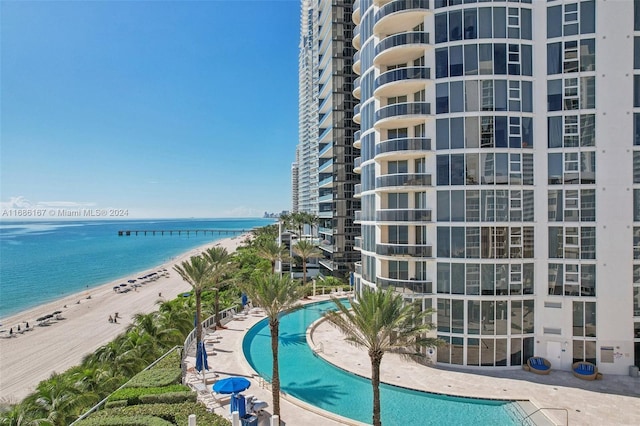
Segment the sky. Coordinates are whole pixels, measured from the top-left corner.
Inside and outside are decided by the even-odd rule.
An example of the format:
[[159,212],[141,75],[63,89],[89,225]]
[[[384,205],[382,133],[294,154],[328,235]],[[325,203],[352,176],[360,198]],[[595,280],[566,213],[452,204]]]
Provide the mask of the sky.
[[9,219],[20,210],[45,208],[90,209],[137,218],[250,217],[291,209],[291,169],[298,137],[298,54],[300,5],[298,0],[154,1],[24,1],[0,0],[0,220]]

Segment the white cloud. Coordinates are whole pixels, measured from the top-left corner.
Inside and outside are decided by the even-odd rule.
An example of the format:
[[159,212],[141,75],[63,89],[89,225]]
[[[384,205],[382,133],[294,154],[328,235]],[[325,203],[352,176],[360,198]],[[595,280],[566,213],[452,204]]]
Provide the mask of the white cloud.
[[219,217],[261,217],[264,213],[264,211],[260,211],[254,208],[247,207],[243,206],[238,206],[231,209],[222,211]]
[[97,204],[94,202],[86,202],[64,201],[46,201],[32,202],[23,196],[19,196],[15,197],[10,197],[9,201],[5,202],[0,202],[0,207],[3,209],[21,209],[44,208],[74,208],[91,207]]

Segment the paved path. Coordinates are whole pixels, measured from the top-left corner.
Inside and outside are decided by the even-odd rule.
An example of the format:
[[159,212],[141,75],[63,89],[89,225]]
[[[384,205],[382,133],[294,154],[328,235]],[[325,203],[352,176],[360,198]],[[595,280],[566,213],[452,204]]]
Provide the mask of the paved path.
[[[627,376],[606,375],[601,381],[586,381],[575,378],[570,372],[554,371],[548,376],[538,375],[518,369],[497,371],[463,370],[440,367],[431,367],[403,360],[396,355],[387,354],[382,361],[381,379],[385,382],[427,391],[454,395],[506,399],[528,399],[538,407],[566,408],[571,425],[640,425],[640,379]],[[233,375],[243,375],[251,380],[253,386],[244,394],[251,394],[269,403],[267,414],[272,412],[271,390],[259,380],[242,354],[242,340],[247,330],[264,317],[257,315],[249,315],[243,320],[235,320],[227,324],[229,329],[216,331],[221,340],[216,346],[216,355],[209,358],[210,366],[222,378]],[[348,344],[338,330],[325,322],[319,325],[310,336],[312,344],[322,348],[320,355],[333,364],[366,377],[370,377],[370,365],[366,353]],[[336,425],[363,425],[358,422],[334,416],[286,396],[281,399],[281,412],[283,421],[289,425],[331,426]],[[546,411],[547,415],[556,423],[562,425],[566,424],[564,411]],[[217,413],[229,416],[229,405],[214,409]],[[268,415],[260,417],[260,425],[268,425]],[[313,301],[326,300],[317,296]]]

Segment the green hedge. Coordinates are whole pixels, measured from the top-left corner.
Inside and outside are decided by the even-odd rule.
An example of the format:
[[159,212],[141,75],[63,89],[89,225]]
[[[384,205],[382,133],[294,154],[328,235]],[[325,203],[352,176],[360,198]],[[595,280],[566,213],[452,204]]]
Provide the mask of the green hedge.
[[[195,414],[197,418],[197,422],[198,426],[228,426],[231,424],[229,420],[213,413],[209,413],[204,405],[199,403],[183,403],[181,404],[150,404],[130,406],[119,408],[101,410],[92,414],[88,419],[78,422],[78,426],[84,426],[103,425],[100,423],[83,423],[90,420],[95,421],[101,418],[112,418],[116,416],[120,416],[129,418],[139,416],[152,416],[160,418],[174,425],[184,426],[188,424],[188,418],[190,414]],[[120,423],[127,426],[129,423]]]
[[138,398],[142,404],[153,404],[160,403],[175,404],[185,402],[197,402],[197,396],[195,392],[189,391],[185,391],[183,392],[174,392],[159,394],[142,395]]
[[108,397],[108,401],[126,400],[128,405],[135,405],[140,403],[140,397],[144,395],[161,394],[166,393],[190,391],[190,390],[187,386],[175,384],[175,385],[160,387],[134,388],[125,388],[118,390]]
[[80,426],[174,426],[174,423],[171,422],[158,417],[141,415],[139,416],[116,416],[88,418],[77,423]]
[[176,350],[172,352],[161,360],[155,365],[151,369],[172,368],[181,368],[181,357],[182,349]]
[[130,388],[151,387],[161,387],[180,383],[181,379],[181,369],[177,367],[171,368],[153,368],[139,373],[127,383],[126,387]]
[[116,400],[114,401],[107,401],[105,404],[105,408],[117,408],[127,406],[127,400]]

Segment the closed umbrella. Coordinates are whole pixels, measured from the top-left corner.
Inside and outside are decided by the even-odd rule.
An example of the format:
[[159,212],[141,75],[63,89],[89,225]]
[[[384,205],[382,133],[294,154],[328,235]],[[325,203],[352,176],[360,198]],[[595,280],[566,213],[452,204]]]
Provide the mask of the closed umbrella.
[[243,309],[244,307],[247,303],[248,302],[248,298],[246,294],[244,293],[242,293],[241,300],[242,305]]
[[208,362],[208,356],[206,352],[204,342],[199,342],[197,346],[196,359],[196,363],[195,367],[198,372],[202,372],[203,376],[203,382],[205,382],[204,371],[209,369]]

